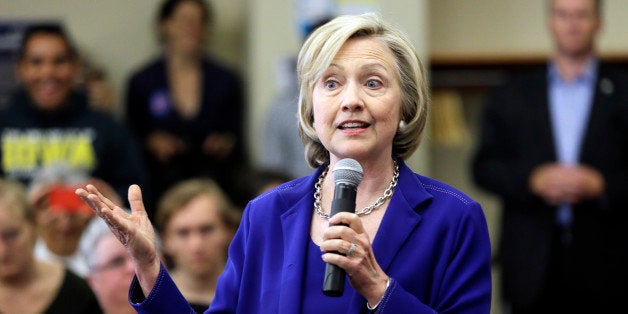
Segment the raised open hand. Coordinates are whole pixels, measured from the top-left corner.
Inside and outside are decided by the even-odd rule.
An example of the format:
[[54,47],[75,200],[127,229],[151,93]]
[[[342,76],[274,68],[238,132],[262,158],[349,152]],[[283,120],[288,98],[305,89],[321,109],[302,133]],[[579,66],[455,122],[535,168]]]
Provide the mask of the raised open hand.
[[148,295],[153,287],[160,270],[160,262],[156,244],[156,238],[154,229],[147,215],[142,199],[142,195],[139,186],[133,185],[129,187],[128,198],[131,209],[130,213],[114,203],[106,197],[94,186],[90,184],[83,188],[76,189],[76,194],[93,209],[95,213],[105,221],[110,229],[120,242],[124,245],[134,262],[136,274],[145,295]]

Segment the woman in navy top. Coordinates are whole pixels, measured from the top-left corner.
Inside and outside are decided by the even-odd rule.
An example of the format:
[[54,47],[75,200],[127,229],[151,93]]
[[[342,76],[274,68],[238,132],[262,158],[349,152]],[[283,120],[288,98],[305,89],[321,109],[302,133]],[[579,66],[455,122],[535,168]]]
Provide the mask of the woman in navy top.
[[[491,294],[490,244],[486,222],[480,205],[458,190],[443,183],[414,173],[404,162],[418,147],[427,116],[428,95],[425,74],[417,53],[403,33],[385,22],[375,13],[353,16],[341,16],[318,28],[301,48],[298,64],[300,91],[299,128],[305,144],[307,161],[318,169],[311,175],[285,183],[249,202],[236,235],[230,246],[227,264],[218,282],[215,298],[206,313],[362,313],[370,311],[381,313],[489,313]],[[134,257],[137,277],[132,284],[130,294],[132,304],[141,313],[190,313],[189,307],[155,254],[154,234],[146,217],[139,187],[133,185],[129,191],[133,212],[129,215],[97,193],[94,187],[76,190],[109,224]],[[331,171],[338,163],[348,157],[357,161],[363,170],[363,178],[357,187],[356,213],[342,212],[329,217],[335,186]],[[322,291],[325,263],[335,264],[347,273],[343,295],[339,297],[326,296]]]

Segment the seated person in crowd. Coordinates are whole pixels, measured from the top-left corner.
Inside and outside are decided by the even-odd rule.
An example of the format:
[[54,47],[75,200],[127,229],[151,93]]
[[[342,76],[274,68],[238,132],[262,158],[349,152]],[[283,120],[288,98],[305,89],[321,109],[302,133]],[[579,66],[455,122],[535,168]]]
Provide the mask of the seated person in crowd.
[[39,238],[35,247],[35,255],[42,260],[60,262],[80,276],[85,276],[88,267],[78,251],[79,244],[86,228],[94,216],[93,211],[80,200],[73,192],[76,187],[89,182],[101,187],[104,193],[115,199],[121,200],[110,186],[102,181],[87,178],[84,173],[65,164],[57,164],[37,170],[29,188],[29,201],[34,208],[36,220],[39,232]]
[[136,312],[131,306],[128,301],[128,288],[134,275],[134,267],[129,256],[124,247],[116,238],[103,221],[99,219],[94,219],[89,225],[81,242],[80,249],[81,254],[87,264],[88,269],[86,279],[96,296],[104,314],[131,314]]
[[169,189],[160,200],[156,216],[156,224],[161,236],[163,251],[174,279],[184,296],[196,312],[201,313],[207,309],[214,296],[216,284],[218,277],[223,271],[227,256],[227,249],[239,222],[240,214],[233,206],[221,188],[212,179],[191,179],[181,182]]
[[66,268],[62,264],[46,262],[36,258],[33,251],[37,236],[37,227],[35,221],[35,214],[27,198],[25,189],[20,183],[0,178],[0,313],[8,314],[17,313],[65,313],[88,314],[101,313],[97,300],[92,291],[84,280]]
[[16,72],[20,84],[14,92],[8,106],[0,111],[0,175],[29,184],[35,174],[40,168],[57,163],[67,163],[73,168],[84,172],[91,177],[99,178],[109,184],[121,195],[126,195],[128,186],[136,183],[143,184],[145,173],[137,145],[124,125],[119,124],[112,115],[92,109],[89,105],[85,93],[75,89],[79,67],[77,53],[69,38],[61,27],[56,25],[33,25],[25,31],[20,47]]

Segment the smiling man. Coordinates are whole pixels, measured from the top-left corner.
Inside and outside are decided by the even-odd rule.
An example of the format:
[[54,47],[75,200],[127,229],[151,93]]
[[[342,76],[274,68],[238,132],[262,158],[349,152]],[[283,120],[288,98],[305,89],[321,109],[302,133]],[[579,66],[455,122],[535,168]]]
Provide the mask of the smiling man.
[[28,185],[39,169],[54,165],[65,164],[90,176],[99,178],[112,185],[118,194],[126,196],[126,190],[130,184],[143,182],[142,164],[136,147],[127,130],[110,115],[90,109],[85,93],[74,89],[79,69],[79,64],[77,52],[62,28],[56,25],[35,25],[25,31],[20,47],[16,75],[20,84],[7,107],[0,111],[0,175],[10,177]]

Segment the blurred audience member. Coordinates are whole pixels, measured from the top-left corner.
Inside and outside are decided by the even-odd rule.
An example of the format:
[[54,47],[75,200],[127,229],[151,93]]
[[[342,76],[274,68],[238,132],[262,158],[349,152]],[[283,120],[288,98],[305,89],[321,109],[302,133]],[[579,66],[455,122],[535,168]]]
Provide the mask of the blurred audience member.
[[78,247],[85,229],[95,214],[73,191],[82,184],[89,183],[103,188],[104,193],[121,202],[121,200],[112,188],[102,181],[88,178],[84,173],[65,164],[56,164],[45,168],[41,168],[34,177],[29,188],[29,199],[34,208],[40,236],[35,248],[35,255],[42,260],[60,262],[80,276],[85,276],[88,267],[79,253]]
[[480,144],[474,163],[474,178],[479,185],[501,197],[503,204],[503,213],[499,259],[502,271],[502,293],[513,314],[530,313],[612,313],[623,307],[623,299],[628,293],[628,243],[625,232],[628,215],[628,140],[628,79],[624,72],[599,61],[595,53],[595,43],[602,26],[601,1],[589,0],[549,0],[548,4],[548,25],[554,42],[554,52],[547,66],[517,78],[492,94],[486,107]]
[[0,179],[0,313],[6,314],[29,313],[69,313],[86,314],[101,313],[97,300],[92,291],[84,280],[65,268],[60,263],[50,263],[39,260],[34,256],[33,251],[37,235],[37,227],[35,221],[35,215],[28,201],[24,187],[20,183],[9,180]]
[[240,213],[234,209],[226,195],[216,183],[210,179],[191,179],[181,182],[169,189],[160,200],[156,217],[156,224],[161,236],[164,254],[173,279],[184,296],[197,312],[201,313],[207,309],[215,294],[215,288],[218,277],[222,272],[227,258],[227,249],[239,222]]
[[[279,68],[277,81],[284,83],[277,87],[278,93],[274,98],[267,113],[265,128],[263,134],[263,149],[260,167],[272,171],[282,172],[296,178],[308,175],[312,172],[313,168],[306,163],[305,150],[298,129],[298,106],[299,88],[296,70],[296,55],[294,57],[283,61]],[[306,30],[303,36],[303,41],[317,28],[329,21],[332,17],[325,17],[318,20]]]
[[280,171],[266,170],[259,170],[254,173],[253,179],[248,183],[255,189],[254,193],[256,193],[250,197],[249,201],[253,199],[254,197],[263,193],[273,188],[286,182],[290,181],[295,178],[288,174]]
[[88,268],[86,279],[88,283],[94,292],[102,309],[105,314],[130,314],[136,312],[129,303],[128,298],[128,289],[135,273],[134,267],[128,254],[124,247],[111,232],[105,222],[100,219],[94,219],[85,232],[85,236],[81,242],[80,249],[82,255],[87,264]]
[[75,170],[64,164],[59,164],[49,167],[40,169],[33,179],[29,188],[29,200],[34,209],[37,226],[40,235],[35,247],[35,255],[41,260],[61,263],[80,276],[84,276],[87,269],[86,264],[78,253],[78,245],[85,229],[94,216],[92,210],[83,203],[73,192],[75,187],[87,182],[87,178],[82,172]]
[[145,176],[138,147],[125,127],[116,121],[112,115],[94,110],[89,106],[86,95],[74,89],[77,81],[79,66],[77,53],[69,38],[59,25],[33,25],[26,30],[21,43],[16,73],[20,83],[8,107],[0,110],[0,157],[1,161],[0,174],[9,178],[18,180],[28,185],[39,168],[58,163],[65,163],[78,170],[86,172],[90,176],[99,178],[113,186],[118,194],[126,195],[128,187],[133,183],[143,185]]
[[243,211],[247,203],[259,195],[271,189],[276,186],[294,179],[290,174],[277,170],[269,169],[249,168],[246,173],[235,179],[236,185],[239,189],[235,196],[231,200],[240,212]]
[[210,176],[224,187],[230,187],[234,172],[243,167],[245,160],[243,137],[243,96],[239,79],[235,74],[208,56],[204,50],[208,26],[212,23],[212,12],[207,2],[200,0],[168,0],[162,2],[157,19],[158,34],[163,50],[162,55],[134,73],[128,84],[126,106],[128,123],[141,140],[151,176],[151,187],[155,194],[154,201],[168,188],[179,181],[198,176]]
[[113,114],[115,114],[117,107],[116,95],[110,83],[107,79],[107,76],[105,70],[94,65],[86,61],[83,62],[82,79],[82,84],[87,94],[89,105],[94,109]]

